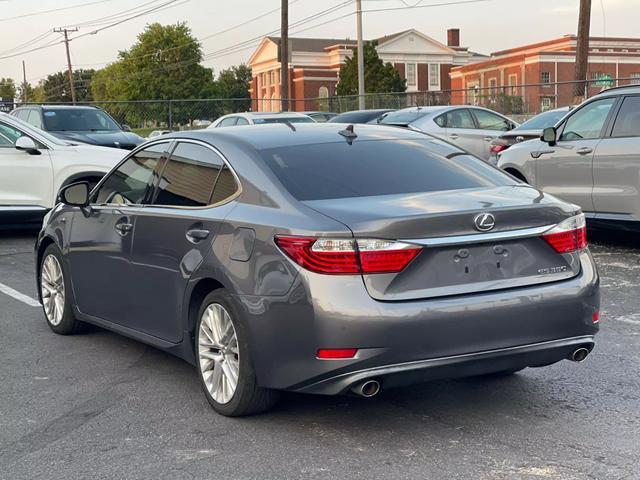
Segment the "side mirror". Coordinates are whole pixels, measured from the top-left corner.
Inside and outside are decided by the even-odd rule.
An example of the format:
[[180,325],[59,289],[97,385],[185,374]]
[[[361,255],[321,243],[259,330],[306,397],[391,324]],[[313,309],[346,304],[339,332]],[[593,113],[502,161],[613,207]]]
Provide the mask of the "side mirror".
[[27,136],[21,136],[16,140],[15,147],[16,149],[24,151],[31,155],[40,155],[41,152],[39,151],[37,146],[33,139]]
[[90,191],[88,182],[80,182],[65,186],[60,191],[60,199],[64,204],[72,206],[85,207],[89,205],[89,195]]
[[557,133],[555,128],[553,127],[548,127],[544,129],[542,134],[540,138],[543,141],[547,143],[551,146],[555,145],[557,140]]
[[123,130],[127,132],[131,132],[132,131],[130,126],[129,126],[125,124],[123,124],[122,127]]

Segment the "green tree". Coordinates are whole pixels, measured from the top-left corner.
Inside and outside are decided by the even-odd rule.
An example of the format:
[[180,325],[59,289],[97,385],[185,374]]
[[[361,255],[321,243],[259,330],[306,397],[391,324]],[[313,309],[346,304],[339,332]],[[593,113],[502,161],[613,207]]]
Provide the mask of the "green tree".
[[[66,71],[62,71],[49,75],[42,83],[44,94],[44,101],[49,102],[71,102],[72,100],[69,83],[68,74]],[[92,69],[88,70],[78,69],[73,72],[76,97],[77,102],[85,102],[93,100],[91,88],[91,82],[96,70]]]
[[[251,68],[244,64],[221,70],[215,83],[214,94],[215,98],[230,99],[235,99],[223,102],[221,111],[217,112],[219,114],[250,110],[251,104],[249,87],[252,77],[252,73]],[[213,118],[218,115],[208,115]]]
[[[392,64],[383,62],[378,55],[376,49],[377,42],[365,42],[364,47],[365,81],[365,88],[367,93],[385,93],[406,92],[406,80],[402,79],[400,75]],[[340,69],[340,79],[335,90],[338,95],[358,95],[357,49],[354,49],[354,53],[352,57],[347,59]]]
[[10,78],[0,78],[0,97],[3,101],[7,101],[12,102],[16,96],[16,86],[14,80]]

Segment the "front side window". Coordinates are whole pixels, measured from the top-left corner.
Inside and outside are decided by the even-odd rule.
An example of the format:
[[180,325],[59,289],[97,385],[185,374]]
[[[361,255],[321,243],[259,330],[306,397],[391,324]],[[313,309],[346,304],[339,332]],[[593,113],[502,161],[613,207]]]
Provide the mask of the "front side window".
[[181,141],[174,150],[166,166],[162,172],[154,201],[154,205],[189,207],[201,207],[216,204],[235,193],[237,189],[235,179],[220,156],[211,149],[201,145]]
[[493,113],[483,110],[478,109],[474,109],[473,112],[478,122],[478,128],[485,130],[489,130],[502,131],[508,130],[509,126],[509,122],[505,119]]
[[560,139],[562,141],[566,141],[586,139],[595,139],[600,137],[604,125],[611,109],[615,102],[615,98],[607,98],[592,102],[574,113],[565,123]]
[[23,133],[7,124],[0,122],[0,147],[9,147],[13,148],[18,138],[24,135],[22,134]]
[[473,119],[468,109],[457,109],[447,112],[440,117],[438,117],[438,121],[446,128],[476,129]]
[[169,145],[169,141],[147,147],[134,154],[109,175],[94,195],[93,203],[101,204],[138,205],[148,203],[149,198],[159,166],[160,161],[164,156]]
[[612,134],[613,137],[625,137],[640,136],[640,96],[634,96],[625,98],[616,119]]

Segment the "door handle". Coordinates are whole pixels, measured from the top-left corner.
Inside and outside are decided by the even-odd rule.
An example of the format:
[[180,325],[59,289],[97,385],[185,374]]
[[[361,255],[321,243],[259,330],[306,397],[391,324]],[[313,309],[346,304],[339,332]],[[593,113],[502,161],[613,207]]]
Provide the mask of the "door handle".
[[114,227],[117,232],[121,235],[124,236],[133,229],[133,225],[129,223],[119,223],[114,226]]
[[489,142],[493,141],[496,137],[486,136],[484,138],[485,141]]
[[207,239],[211,231],[203,229],[191,229],[186,232],[186,237],[190,242],[195,244]]
[[593,152],[593,149],[589,147],[581,147],[583,148],[579,148],[576,152],[577,153],[580,155],[585,155],[589,154]]
[[455,140],[459,138],[459,135],[455,134],[451,134],[450,136],[449,134],[449,138],[453,140]]

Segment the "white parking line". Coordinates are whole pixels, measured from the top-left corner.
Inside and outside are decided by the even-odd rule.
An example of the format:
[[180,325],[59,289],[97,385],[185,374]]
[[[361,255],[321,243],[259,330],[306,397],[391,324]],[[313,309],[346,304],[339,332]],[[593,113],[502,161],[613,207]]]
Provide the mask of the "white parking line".
[[0,284],[0,292],[1,292],[32,307],[40,307],[40,303],[32,298],[17,291],[1,283]]

